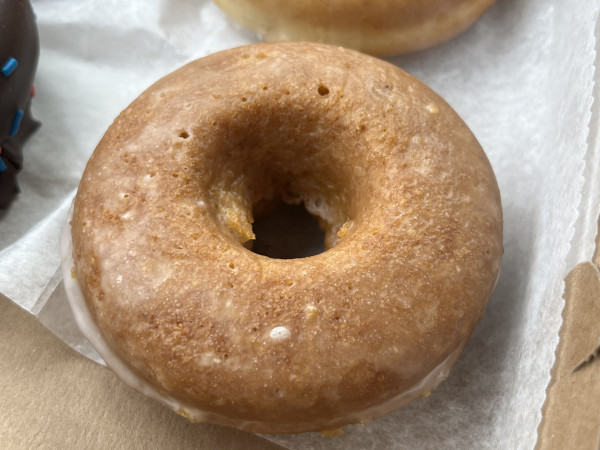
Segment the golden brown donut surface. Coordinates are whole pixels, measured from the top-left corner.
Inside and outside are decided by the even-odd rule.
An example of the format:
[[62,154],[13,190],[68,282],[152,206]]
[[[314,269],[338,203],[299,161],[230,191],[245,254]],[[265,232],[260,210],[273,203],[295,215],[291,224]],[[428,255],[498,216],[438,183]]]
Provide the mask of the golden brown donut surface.
[[376,55],[392,55],[422,50],[443,42],[459,34],[468,28],[494,4],[496,0],[330,0],[326,1],[314,0],[285,1],[277,0],[214,0],[218,6],[235,20],[268,41],[283,41],[306,40],[341,45]]
[[[502,251],[502,215],[498,188],[489,162],[473,135],[452,109],[425,85],[394,66],[350,50],[318,44],[294,43],[286,44],[256,44],[218,53],[191,63],[163,78],[138,97],[112,124],[89,160],[75,200],[72,227],[74,270],[92,317],[110,350],[158,392],[177,399],[179,412],[189,417],[271,434],[328,429],[380,416],[429,391],[446,376],[482,314],[498,274]],[[241,244],[252,239],[252,210],[258,203],[280,197],[289,202],[304,202],[326,230],[327,251],[308,258],[281,260],[256,254]]]

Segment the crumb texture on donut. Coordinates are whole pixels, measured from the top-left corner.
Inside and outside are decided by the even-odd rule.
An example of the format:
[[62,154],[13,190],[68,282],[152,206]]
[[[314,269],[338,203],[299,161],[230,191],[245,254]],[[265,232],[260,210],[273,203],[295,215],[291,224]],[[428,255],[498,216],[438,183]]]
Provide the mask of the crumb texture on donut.
[[465,31],[494,4],[495,0],[331,0],[325,1],[309,0],[283,2],[278,0],[213,0],[221,9],[239,23],[257,33],[260,37],[272,42],[305,40],[340,45],[379,56],[407,53],[425,49],[443,42]]
[[[369,421],[433,389],[447,374],[481,316],[497,278],[502,252],[502,217],[499,193],[489,162],[472,133],[447,104],[422,83],[392,65],[349,50],[318,44],[255,44],[218,53],[191,63],[155,83],[118,116],[103,138],[88,163],[75,200],[72,227],[74,267],[87,307],[107,344],[142,380],[181,403],[182,415],[258,432],[279,433],[334,429],[350,422]],[[253,217],[275,200],[303,205],[318,218],[325,232],[326,252],[306,258],[281,260],[251,252]]]

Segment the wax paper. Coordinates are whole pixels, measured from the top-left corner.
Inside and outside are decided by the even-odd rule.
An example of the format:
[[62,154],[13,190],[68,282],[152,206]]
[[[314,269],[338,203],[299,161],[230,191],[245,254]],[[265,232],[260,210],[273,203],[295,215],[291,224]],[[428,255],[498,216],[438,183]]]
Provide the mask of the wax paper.
[[[371,424],[345,427],[345,435],[326,439],[315,433],[270,438],[291,449],[446,448],[533,448],[561,322],[563,279],[575,263],[591,258],[598,214],[598,144],[597,133],[598,103],[593,103],[594,70],[598,6],[596,1],[500,0],[476,25],[458,38],[431,50],[389,60],[426,82],[452,105],[479,138],[495,170],[502,195],[505,223],[505,253],[500,280],[484,317],[448,379],[428,397]],[[60,276],[60,233],[84,166],[100,137],[121,110],[155,80],[189,61],[213,52],[255,41],[254,36],[231,21],[207,0],[129,0],[34,0],[42,48],[32,114],[44,124],[25,146],[25,166],[19,177],[22,192],[11,208],[0,214],[0,292],[40,318],[54,332],[80,352],[101,361],[77,331],[64,298]]]

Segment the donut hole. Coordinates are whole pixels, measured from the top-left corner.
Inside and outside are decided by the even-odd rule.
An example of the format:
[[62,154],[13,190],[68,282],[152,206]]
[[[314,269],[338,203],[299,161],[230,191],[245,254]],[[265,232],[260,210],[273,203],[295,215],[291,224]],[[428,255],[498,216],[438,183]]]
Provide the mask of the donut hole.
[[255,236],[252,248],[253,252],[259,254],[273,258],[284,259],[302,258],[322,253],[325,249],[325,233],[319,226],[317,218],[308,212],[304,205],[287,204],[282,202],[266,214],[255,214],[253,229]]
[[[212,161],[204,175],[195,179],[206,188],[206,204],[218,231],[233,243],[241,245],[258,254],[280,259],[300,258],[316,255],[332,248],[343,238],[369,201],[367,177],[357,171],[353,162],[353,154],[365,152],[367,146],[360,136],[353,140],[357,124],[347,121],[345,116],[332,116],[326,102],[314,102],[315,93],[310,85],[305,87],[313,92],[312,96],[280,95],[289,88],[269,83],[268,93],[245,103],[240,102],[238,96],[229,99],[227,108],[212,116],[206,124],[217,121],[219,125],[207,138],[196,141],[205,147],[203,161]],[[189,132],[195,138],[204,134],[207,128],[200,126]],[[324,90],[326,96],[330,90],[323,84]]]

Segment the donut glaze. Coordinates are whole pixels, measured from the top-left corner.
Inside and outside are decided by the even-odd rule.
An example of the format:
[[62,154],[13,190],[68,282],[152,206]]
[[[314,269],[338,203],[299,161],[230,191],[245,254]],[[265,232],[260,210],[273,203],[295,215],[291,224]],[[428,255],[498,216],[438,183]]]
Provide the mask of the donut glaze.
[[[75,199],[71,227],[72,249],[67,245],[65,270],[82,295],[71,302],[77,314],[89,316],[87,333],[111,366],[113,360],[146,387],[186,417],[269,434],[330,429],[380,416],[427,392],[444,379],[482,315],[497,278],[502,252],[502,214],[498,189],[490,164],[474,136],[451,108],[424,84],[392,65],[354,51],[318,43],[254,44],[218,53],[190,63],[162,79],[139,96],[111,125],[88,162]],[[326,251],[312,257],[282,260],[251,252],[253,212],[277,197],[288,203],[303,203],[320,221],[326,236]]]
[[33,10],[28,0],[0,0],[0,209],[5,209],[10,205],[19,189],[17,182],[17,173],[21,170],[23,163],[22,147],[27,138],[41,125],[30,115],[31,99],[34,94],[33,83],[38,61],[39,49],[38,33]]
[[213,0],[221,9],[239,23],[255,32],[266,41],[283,41],[306,40],[339,45],[380,56],[407,53],[425,49],[446,41],[466,30],[494,4],[495,0],[331,0],[325,2],[318,0],[287,1],[271,0]]

